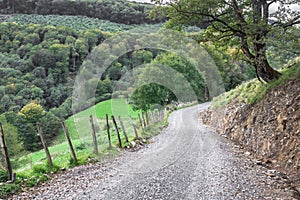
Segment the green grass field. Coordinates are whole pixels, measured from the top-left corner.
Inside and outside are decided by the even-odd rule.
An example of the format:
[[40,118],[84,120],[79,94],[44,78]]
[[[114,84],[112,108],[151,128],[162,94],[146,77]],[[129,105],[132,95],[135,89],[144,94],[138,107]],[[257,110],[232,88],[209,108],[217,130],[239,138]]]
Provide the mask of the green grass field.
[[[131,120],[130,121],[129,114],[133,119],[137,119],[139,112],[133,111],[132,107],[128,104],[124,98],[120,98],[116,99],[112,99],[105,101],[99,103],[85,110],[70,117],[66,120],[66,124],[72,138],[77,139],[81,137],[90,136],[90,126],[89,117],[91,114],[94,118],[96,129],[103,132],[106,126],[106,114],[108,114],[110,123],[111,121],[111,116],[114,115],[117,121],[118,116],[121,116],[124,122],[126,128]],[[62,142],[65,141],[65,137],[63,133],[58,137],[58,142]],[[113,127],[112,124],[109,126]]]
[[[135,136],[132,124],[133,123],[139,126],[138,116],[138,112],[133,111],[131,106],[126,101],[126,99],[121,98],[119,99],[113,99],[101,102],[94,106],[72,116],[66,120],[66,124],[69,131],[76,154],[78,160],[78,164],[86,164],[92,160],[96,160],[100,161],[118,155],[118,147],[119,145],[114,127],[111,119],[111,115],[115,116],[120,134],[123,148],[129,145],[125,140],[118,117],[121,115],[129,141],[135,140]],[[30,187],[35,186],[49,179],[47,174],[72,167],[76,165],[71,157],[70,151],[63,132],[63,130],[55,142],[55,145],[50,146],[49,149],[54,166],[53,169],[48,165],[45,152],[41,150],[33,153],[29,153],[20,157],[11,159],[13,171],[17,173],[17,178],[15,184],[5,184],[0,187],[0,198],[4,198],[7,194],[14,193],[24,187]],[[161,129],[165,124],[165,119],[149,126],[142,131],[142,129],[138,127],[138,132],[139,138],[148,138],[160,133]],[[89,119],[90,114],[94,119],[94,123],[96,132],[99,156],[95,156],[93,152],[93,146],[92,137]],[[109,149],[106,125],[106,114],[109,114],[109,122],[112,146],[113,148]]]
[[[66,125],[69,131],[75,151],[83,156],[92,155],[93,151],[92,138],[89,117],[91,115],[93,116],[97,138],[99,152],[103,152],[107,151],[108,143],[106,124],[106,113],[109,117],[109,120],[112,144],[117,147],[118,143],[115,130],[110,116],[115,115],[119,130],[121,134],[122,141],[126,141],[122,132],[118,116],[121,116],[129,139],[134,139],[134,132],[131,123],[137,124],[137,117],[139,112],[133,111],[132,107],[126,102],[126,99],[120,98],[118,99],[112,99],[98,103],[94,106],[87,109],[70,117],[66,121]],[[49,150],[54,161],[54,164],[60,167],[68,167],[70,158],[69,148],[63,130],[53,146],[49,147]],[[40,151],[28,154],[17,159],[13,159],[12,162],[15,170],[18,172],[31,169],[34,164],[44,163],[46,159],[44,150],[40,150]],[[134,122],[129,118],[129,114],[133,118]]]
[[107,113],[109,116],[113,115],[128,118],[128,114],[129,115],[134,118],[137,118],[138,112],[133,111],[132,107],[127,103],[126,99],[122,98],[117,98],[119,99],[112,99],[105,101],[99,103],[81,112],[76,114],[67,120],[78,117],[86,117],[90,115],[97,116],[95,117],[105,119]]

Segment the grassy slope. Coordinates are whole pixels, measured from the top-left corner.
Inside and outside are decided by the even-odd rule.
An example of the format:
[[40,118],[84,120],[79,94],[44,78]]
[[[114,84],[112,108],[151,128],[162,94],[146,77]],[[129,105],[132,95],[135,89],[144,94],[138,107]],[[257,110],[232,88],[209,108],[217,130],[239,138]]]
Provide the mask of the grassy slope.
[[[51,169],[47,164],[45,154],[43,150],[23,156],[17,160],[13,160],[14,168],[14,172],[17,172],[17,179],[15,183],[11,184],[4,184],[0,186],[0,198],[6,198],[9,194],[17,192],[22,188],[35,186],[51,178],[47,174],[58,171],[62,168],[68,168],[74,166],[69,152],[69,148],[65,140],[64,141],[49,148],[51,154],[53,158],[54,168]],[[68,124],[78,118],[89,116],[91,114],[97,115],[97,122],[104,120],[106,113],[110,115],[112,114],[117,116],[119,115],[123,117],[124,122],[130,141],[134,138],[132,132],[134,131],[128,127],[132,123],[128,115],[129,114],[133,117],[137,117],[138,113],[133,111],[130,105],[127,104],[125,99],[112,99],[100,103],[67,119]],[[97,132],[99,145],[98,147],[101,154],[99,157],[95,157],[92,152],[92,142],[91,138],[78,138],[72,140],[79,163],[77,164],[83,164],[87,163],[89,158],[94,158],[102,160],[119,154],[117,148],[113,148],[112,150],[108,150],[107,140],[105,141],[106,136],[103,132],[107,132],[103,129],[102,135],[99,131]],[[163,126],[165,126],[165,120],[164,120],[145,128],[143,135],[141,130],[139,130],[139,137],[148,138],[158,134]],[[111,129],[112,141],[113,145],[117,146],[117,140],[113,129]],[[76,137],[72,129],[69,127],[72,138]],[[85,129],[90,130],[89,125],[85,124]],[[124,145],[124,137],[121,131],[123,143]],[[111,123],[109,127],[113,127]]]
[[[121,116],[124,121],[125,127],[128,127],[129,113],[133,118],[137,118],[138,112],[133,111],[131,106],[127,104],[125,99],[119,98],[121,99],[113,99],[101,102],[92,107],[85,110],[72,116],[66,120],[66,124],[71,135],[72,141],[77,153],[83,155],[87,155],[88,153],[92,153],[91,139],[91,132],[89,120],[90,115],[96,116],[95,121],[95,126],[98,126],[97,137],[100,151],[106,151],[107,145],[107,137],[105,129],[104,131],[105,123],[105,117],[107,113],[109,117],[113,114],[117,116]],[[57,139],[57,143],[49,148],[51,154],[54,158],[54,163],[60,167],[66,167],[69,163],[69,148],[67,143],[63,131]],[[19,171],[23,171],[31,168],[33,164],[43,162],[46,160],[45,154],[43,150],[28,154],[16,160],[13,160],[13,163],[18,163],[18,165],[15,164],[15,170]],[[115,135],[111,129],[112,135],[112,142],[117,145],[117,141]],[[129,134],[130,137],[133,138],[133,134]],[[129,127],[128,132],[132,130]]]
[[[136,117],[137,119],[138,112],[133,111],[131,106],[127,104],[126,100],[121,98],[122,99],[113,99],[98,103],[98,104],[75,115],[66,120],[66,123],[71,136],[73,145],[75,149],[78,161],[78,164],[86,164],[90,158],[103,159],[119,154],[116,147],[111,150],[108,150],[108,141],[106,131],[104,128],[105,124],[105,114],[118,116],[120,115],[123,119],[129,139],[130,140],[134,140],[134,135],[131,124],[132,122],[128,116],[129,114],[134,120],[137,125]],[[52,170],[47,164],[45,153],[43,150],[25,155],[17,159],[12,159],[13,170],[17,173],[17,179],[15,184],[5,184],[0,186],[0,198],[5,198],[9,193],[14,193],[23,187],[31,187],[36,185],[49,179],[48,173],[58,171],[63,168],[68,168],[74,166],[70,155],[69,148],[63,133],[62,132],[55,145],[48,147],[53,160],[54,166]],[[96,128],[99,152],[101,156],[96,158],[93,154],[93,149],[90,125],[88,119],[90,115],[94,116],[95,126],[101,129]],[[158,134],[164,122],[160,122],[145,129],[145,132],[142,136],[147,138],[148,137]],[[117,138],[112,124],[110,121],[112,143],[114,148],[118,145]],[[121,138],[124,146],[124,136],[120,129]],[[77,126],[81,128],[77,129],[73,120],[77,120]],[[141,136],[141,130],[139,130],[139,135]],[[77,134],[77,130],[82,133]],[[118,119],[117,122],[119,124]]]
[[241,103],[249,104],[253,104],[259,101],[264,97],[267,92],[276,87],[284,84],[288,81],[293,79],[300,78],[300,62],[295,63],[292,67],[281,70],[282,75],[280,79],[272,81],[268,84],[263,84],[256,79],[251,80],[240,85],[234,89],[214,98],[212,103],[212,107],[214,108],[218,108],[226,106],[228,104],[233,101],[237,101]]
[[[109,117],[109,120],[113,114],[116,117],[121,116],[124,121],[128,120],[129,116],[129,114],[132,118],[136,119],[138,115],[138,112],[133,111],[132,107],[131,106],[127,104],[126,99],[120,98],[118,99],[113,99],[101,102],[83,111],[72,116],[66,120],[66,124],[70,133],[72,138],[74,139],[78,139],[79,137],[78,136],[82,135],[89,134],[90,128],[89,121],[89,117],[91,114],[94,118],[96,117],[100,127],[99,128],[104,130],[106,115],[107,113]],[[58,137],[58,141],[65,141],[65,138],[63,134],[62,134]]]
[[121,117],[125,117],[127,118],[129,114],[134,118],[137,118],[138,112],[133,111],[132,107],[126,102],[126,99],[120,98],[116,99],[113,99],[101,102],[92,107],[89,108],[81,112],[76,114],[68,119],[69,120],[70,120],[76,117],[85,117],[91,115],[93,115],[99,118],[105,119],[107,113],[109,116],[114,115],[118,116],[119,114]]

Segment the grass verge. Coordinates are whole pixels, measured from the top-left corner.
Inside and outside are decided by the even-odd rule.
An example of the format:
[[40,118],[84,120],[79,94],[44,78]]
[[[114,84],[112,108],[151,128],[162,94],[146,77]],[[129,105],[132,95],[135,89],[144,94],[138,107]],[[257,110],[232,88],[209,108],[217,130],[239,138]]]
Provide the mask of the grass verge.
[[249,104],[253,104],[263,99],[263,98],[267,92],[279,86],[284,84],[289,81],[299,78],[300,78],[300,62],[298,62],[291,67],[280,70],[282,74],[282,75],[278,80],[274,80],[267,84],[263,84],[256,79],[251,80],[242,84],[238,86],[234,89],[227,92],[219,96],[214,98],[212,104],[212,108],[219,108],[223,107],[227,105],[231,102],[233,101],[237,101],[241,103]]

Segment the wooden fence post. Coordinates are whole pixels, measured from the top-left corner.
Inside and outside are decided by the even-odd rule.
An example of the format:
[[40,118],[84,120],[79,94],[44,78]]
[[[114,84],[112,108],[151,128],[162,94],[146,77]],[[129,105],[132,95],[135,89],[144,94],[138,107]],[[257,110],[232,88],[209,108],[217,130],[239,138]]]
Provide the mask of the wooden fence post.
[[151,110],[148,114],[149,119],[149,123],[151,126],[152,122],[152,115]]
[[145,118],[144,114],[145,115],[143,111],[142,116],[144,127],[148,126],[146,124]]
[[148,121],[150,121],[149,118],[148,112],[146,111],[145,113],[147,125],[149,125],[150,122]]
[[151,123],[154,124],[155,122],[154,114],[152,110],[150,114],[152,114],[149,116],[151,116],[150,120],[151,118]]
[[141,129],[142,129],[142,133],[144,134],[144,132],[145,134],[143,125],[142,120],[140,114],[138,114],[139,121]]
[[36,124],[39,135],[44,149],[47,157],[48,162],[51,168],[53,167],[53,164],[51,156],[47,146],[46,141],[44,138],[42,130],[39,122],[36,123]]
[[111,139],[110,132],[110,128],[109,123],[108,114],[106,114],[106,122],[107,132],[109,145],[109,149],[112,149]]
[[126,132],[123,122],[121,118],[121,116],[118,116],[121,126],[122,130],[126,140],[126,142],[129,142]]
[[2,128],[2,124],[0,121],[0,142],[2,153],[4,164],[4,165],[8,179],[11,180],[12,180],[12,169],[8,154],[7,148],[5,143],[3,127]]
[[92,136],[94,149],[94,153],[97,155],[99,154],[98,150],[97,141],[95,128],[92,115],[90,115],[90,125],[92,132]]
[[156,122],[160,121],[159,120],[159,111],[155,111]]
[[140,138],[138,136],[138,135],[137,131],[136,126],[135,124],[132,124],[134,131],[136,139]]
[[63,122],[61,123],[66,137],[71,153],[73,159],[76,164],[78,163],[76,155],[70,138],[69,132],[65,124],[65,122]]
[[112,116],[112,120],[115,127],[116,133],[119,143],[119,147],[122,148],[122,143],[119,132],[116,121],[114,117],[115,116]]
[[140,125],[143,129],[143,124],[141,119],[140,112],[138,115]]

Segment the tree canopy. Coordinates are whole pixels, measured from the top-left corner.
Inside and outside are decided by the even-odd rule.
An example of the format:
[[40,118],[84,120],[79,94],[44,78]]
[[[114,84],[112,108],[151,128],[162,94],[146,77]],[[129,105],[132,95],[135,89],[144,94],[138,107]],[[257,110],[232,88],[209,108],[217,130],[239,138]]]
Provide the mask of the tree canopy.
[[[280,77],[280,73],[272,68],[269,63],[267,56],[267,50],[269,45],[274,45],[273,41],[282,41],[286,44],[291,45],[291,43],[299,47],[299,31],[295,31],[296,25],[300,23],[300,11],[296,9],[292,10],[292,5],[300,3],[296,0],[243,0],[239,1],[233,0],[171,0],[166,2],[161,0],[153,0],[153,2],[162,5],[152,11],[152,17],[168,16],[169,20],[166,26],[171,27],[180,28],[184,25],[196,25],[207,24],[208,27],[205,33],[205,39],[212,41],[216,41],[224,45],[236,46],[240,48],[246,61],[250,64],[255,67],[258,79],[269,82]],[[271,12],[270,6],[277,8]],[[298,37],[294,34],[298,32]],[[279,40],[276,36],[280,36]],[[292,39],[287,39],[292,37]]]

